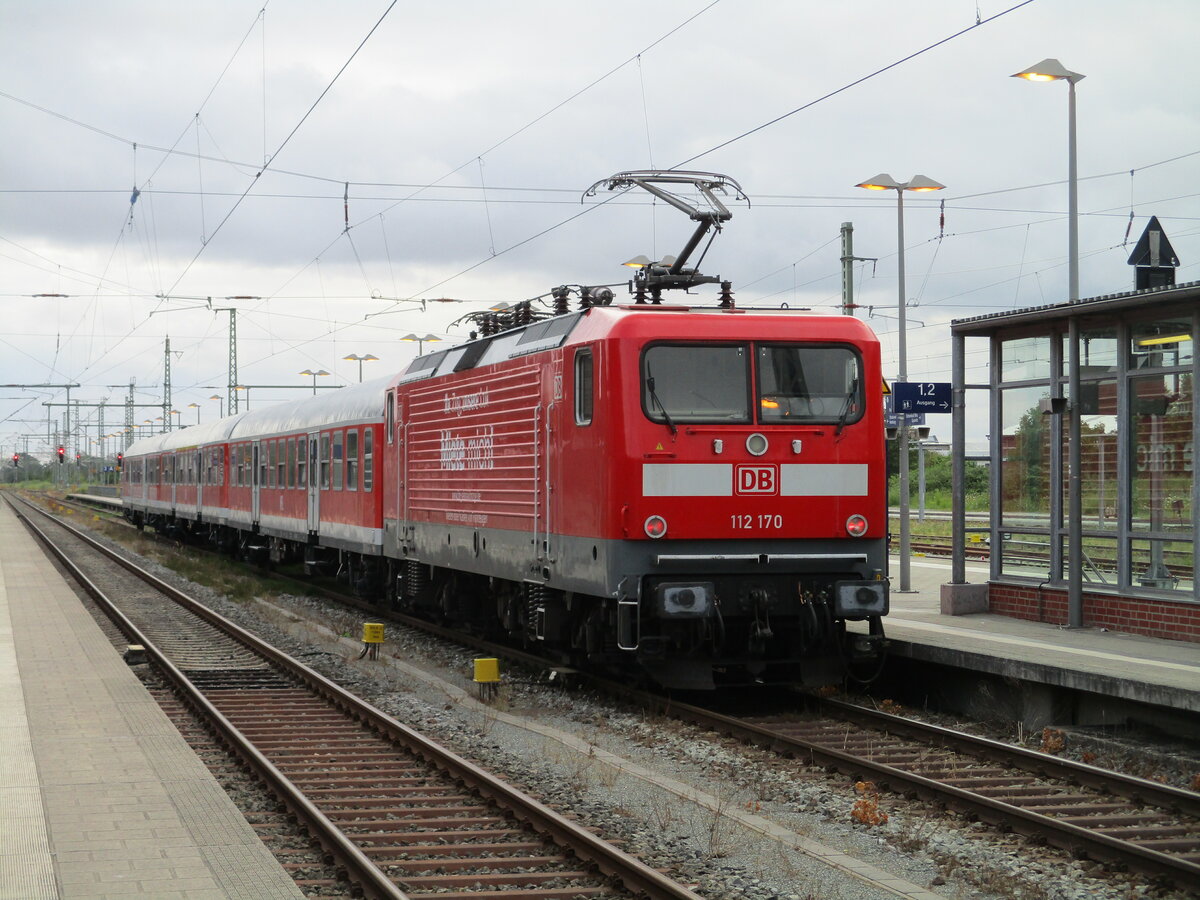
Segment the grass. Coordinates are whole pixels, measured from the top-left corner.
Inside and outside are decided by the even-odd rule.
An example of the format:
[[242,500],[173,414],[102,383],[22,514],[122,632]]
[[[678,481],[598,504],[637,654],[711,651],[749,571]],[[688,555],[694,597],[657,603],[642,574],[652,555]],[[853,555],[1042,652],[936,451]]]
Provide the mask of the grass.
[[228,559],[217,555],[185,552],[161,541],[156,541],[144,534],[133,532],[120,524],[101,521],[93,524],[107,537],[176,573],[185,579],[208,588],[237,603],[244,604],[256,598],[270,599],[274,595],[290,592],[293,588],[286,582],[263,572],[243,571],[231,566]]

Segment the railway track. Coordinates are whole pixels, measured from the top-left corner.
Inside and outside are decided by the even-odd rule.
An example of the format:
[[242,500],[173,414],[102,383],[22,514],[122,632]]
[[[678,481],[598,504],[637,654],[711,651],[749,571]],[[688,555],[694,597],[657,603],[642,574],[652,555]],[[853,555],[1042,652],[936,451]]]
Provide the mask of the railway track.
[[[1200,890],[1200,794],[876,710],[826,699],[808,698],[813,714],[740,718],[582,674],[573,673],[606,694],[736,739],[835,771],[906,797],[916,797],[1060,848],[1080,858],[1090,858],[1171,881],[1186,889]],[[555,665],[534,654],[463,634],[419,619],[393,613],[383,618],[535,668]],[[359,601],[325,592],[348,606],[362,606]]]
[[[319,842],[355,890],[371,897],[403,898],[435,895],[441,900],[464,900],[474,896],[526,898],[642,897],[697,899],[697,895],[464,759],[434,743],[135,566],[82,533],[40,511],[18,513],[100,606],[106,607],[130,641],[144,645],[153,662],[185,700],[262,779]],[[120,611],[109,597],[121,594]],[[114,576],[114,562],[124,569]]]
[[[906,797],[916,797],[1060,848],[1079,858],[1090,858],[1168,880],[1184,888],[1200,891],[1200,794],[883,712],[826,699],[809,698],[813,714],[802,718],[794,714],[760,718],[739,718],[579,673],[573,674],[609,695],[724,735],[835,771]],[[382,617],[534,668],[555,666],[544,658],[393,612]],[[366,607],[359,601],[325,591],[327,596],[351,606]]]
[[[834,770],[906,796],[917,796],[1018,833],[1028,834],[1080,857],[1088,857],[1169,880],[1187,889],[1200,889],[1200,795],[922,723],[826,701],[817,719],[799,719],[794,716],[755,720],[735,719],[712,711],[597,681],[607,692],[714,731]],[[493,654],[517,659],[526,664],[546,666],[548,661],[408,617],[391,614],[384,617]]]
[[1200,891],[1200,794],[1062,759],[1054,756],[877,711],[828,700],[814,701],[816,716],[798,717],[793,714],[752,719],[725,716],[704,708],[671,702],[669,712],[686,721],[795,758],[804,759],[906,797],[920,797],[1003,828],[1037,838],[1081,858],[1091,858],[1169,880],[1185,890]]

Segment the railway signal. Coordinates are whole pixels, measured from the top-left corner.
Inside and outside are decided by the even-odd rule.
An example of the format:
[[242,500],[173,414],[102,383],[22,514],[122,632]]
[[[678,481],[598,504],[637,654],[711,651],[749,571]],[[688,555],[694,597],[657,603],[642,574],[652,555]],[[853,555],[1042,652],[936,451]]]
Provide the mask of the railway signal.
[[19,467],[19,454],[14,452],[11,458],[12,460],[12,465],[15,467]]
[[57,448],[57,458],[59,464],[63,464],[65,460],[65,447],[61,445]]
[[118,472],[123,471],[123,453],[119,452],[116,455],[116,468]]

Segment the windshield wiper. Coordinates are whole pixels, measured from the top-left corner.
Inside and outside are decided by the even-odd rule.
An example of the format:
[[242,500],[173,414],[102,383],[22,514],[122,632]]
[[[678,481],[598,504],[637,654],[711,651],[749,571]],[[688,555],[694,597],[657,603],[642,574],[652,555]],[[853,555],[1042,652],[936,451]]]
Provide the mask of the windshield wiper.
[[835,431],[835,436],[840,435],[846,423],[846,421],[852,409],[853,401],[856,396],[858,387],[858,378],[852,379],[852,382],[845,398]]
[[665,422],[674,438],[677,434],[677,428],[666,409],[658,397],[655,391],[655,380],[647,367],[646,385],[650,399],[659,408],[662,413]]

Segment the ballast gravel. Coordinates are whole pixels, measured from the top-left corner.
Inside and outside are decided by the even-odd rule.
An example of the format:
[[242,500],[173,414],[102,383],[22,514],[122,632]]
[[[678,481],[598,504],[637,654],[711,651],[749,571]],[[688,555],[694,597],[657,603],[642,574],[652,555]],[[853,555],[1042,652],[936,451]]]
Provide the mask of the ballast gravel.
[[556,810],[567,813],[651,866],[689,884],[698,895],[716,900],[869,900],[898,897],[1017,898],[1024,900],[1184,900],[1184,892],[1065,854],[893,795],[881,794],[877,803],[887,821],[873,827],[854,822],[850,812],[859,796],[849,779],[702,732],[687,725],[623,708],[606,698],[545,683],[536,674],[506,673],[499,697],[488,705],[475,702],[470,651],[400,626],[389,626],[380,661],[356,660],[364,614],[341,609],[322,599],[288,595],[237,604],[142,557],[140,563],[412,727],[495,772]]

